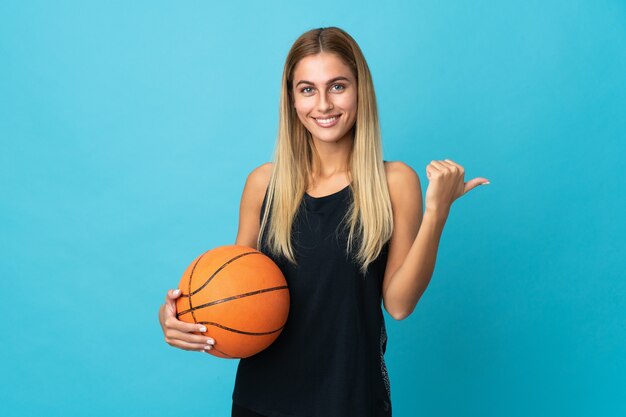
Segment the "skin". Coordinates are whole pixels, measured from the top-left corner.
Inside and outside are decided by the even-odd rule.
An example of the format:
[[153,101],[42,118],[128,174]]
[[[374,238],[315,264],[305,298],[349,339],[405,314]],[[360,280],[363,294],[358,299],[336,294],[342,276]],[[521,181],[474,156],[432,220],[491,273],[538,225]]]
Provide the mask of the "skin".
[[[453,202],[479,185],[490,183],[486,178],[479,177],[464,182],[464,167],[449,159],[431,161],[426,168],[426,175],[429,182],[425,197],[425,210],[422,211],[422,196],[419,176],[411,167],[400,161],[386,162],[385,167],[394,218],[394,229],[390,243],[382,291],[384,307],[394,319],[401,320],[409,316],[429,284],[434,269],[440,238]],[[307,193],[315,197],[333,193],[349,185],[348,160],[353,141],[351,129],[356,120],[357,100],[356,78],[338,56],[326,52],[301,59],[294,71],[294,106],[299,119],[311,134],[317,155],[314,161],[313,175]],[[272,171],[272,163],[266,163],[255,169],[248,175],[241,198],[238,231],[235,244],[256,248],[260,226],[258,221],[263,199]],[[207,331],[200,325],[182,322],[176,319],[175,299],[180,295],[170,289],[158,314],[167,344],[185,350],[208,351],[215,342],[212,338],[194,333]],[[319,127],[313,117],[332,115],[342,113],[338,124],[330,128]],[[329,82],[337,77],[345,77],[345,80]]]

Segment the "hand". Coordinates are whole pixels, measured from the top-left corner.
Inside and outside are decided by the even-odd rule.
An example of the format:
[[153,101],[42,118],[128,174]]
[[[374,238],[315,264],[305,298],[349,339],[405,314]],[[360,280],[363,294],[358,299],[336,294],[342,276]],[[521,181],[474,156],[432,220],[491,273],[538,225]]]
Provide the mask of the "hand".
[[214,339],[210,338],[206,336],[193,334],[193,332],[206,333],[206,327],[202,325],[184,322],[176,319],[176,308],[175,299],[180,296],[180,289],[168,291],[165,300],[165,304],[161,305],[159,312],[159,320],[167,343],[174,347],[185,350],[189,350],[203,352],[210,350],[215,343]]
[[490,183],[486,178],[478,177],[464,183],[464,168],[450,159],[441,161],[433,161],[426,167],[426,171],[429,181],[429,185],[426,192],[426,209],[444,216],[447,216],[452,203],[458,198],[479,185]]

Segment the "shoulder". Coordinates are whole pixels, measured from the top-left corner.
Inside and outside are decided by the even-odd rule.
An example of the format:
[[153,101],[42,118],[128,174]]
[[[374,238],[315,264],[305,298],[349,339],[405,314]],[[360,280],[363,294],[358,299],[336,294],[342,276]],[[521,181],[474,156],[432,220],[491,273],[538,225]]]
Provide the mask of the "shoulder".
[[409,165],[401,161],[387,161],[385,164],[385,173],[390,194],[394,194],[396,195],[401,192],[415,190],[416,188],[421,189],[419,177],[416,171]]
[[248,174],[247,183],[250,189],[254,190],[255,194],[260,194],[262,199],[269,184],[273,169],[273,163],[267,162],[255,168]]
[[265,193],[272,173],[273,165],[270,163],[266,163],[253,169],[249,174],[246,180],[241,199],[240,208],[239,227],[236,239],[236,244],[256,248],[260,225],[259,221],[260,213]]
[[243,191],[242,198],[242,203],[249,207],[254,207],[257,211],[260,210],[272,173],[273,167],[273,163],[268,162],[256,167],[248,174]]
[[267,162],[255,168],[250,172],[249,177],[250,179],[257,182],[265,182],[269,183],[269,180],[271,176],[273,168],[273,162]]
[[387,182],[392,210],[394,214],[394,223],[401,222],[402,217],[421,217],[423,202],[421,185],[419,177],[415,170],[406,163],[399,161],[389,161],[385,163]]

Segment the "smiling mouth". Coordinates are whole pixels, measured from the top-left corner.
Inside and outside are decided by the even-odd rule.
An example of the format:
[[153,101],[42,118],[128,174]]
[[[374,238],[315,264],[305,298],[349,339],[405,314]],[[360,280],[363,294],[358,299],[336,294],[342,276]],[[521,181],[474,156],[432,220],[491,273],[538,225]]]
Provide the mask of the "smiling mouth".
[[338,114],[333,116],[327,117],[323,117],[317,118],[313,117],[313,118],[319,126],[326,127],[334,125],[337,121],[341,115],[342,114]]

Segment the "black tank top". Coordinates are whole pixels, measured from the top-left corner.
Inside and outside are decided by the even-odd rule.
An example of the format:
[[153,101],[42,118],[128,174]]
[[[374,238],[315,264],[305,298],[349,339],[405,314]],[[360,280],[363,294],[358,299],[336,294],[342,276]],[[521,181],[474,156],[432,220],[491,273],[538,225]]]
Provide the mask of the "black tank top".
[[[317,198],[305,194],[295,218],[292,239],[298,265],[294,266],[281,256],[277,258],[266,250],[266,240],[262,239],[260,251],[271,257],[285,275],[290,290],[290,311],[285,327],[275,342],[262,352],[239,361],[232,399],[238,405],[271,417],[391,417],[390,387],[384,357],[387,339],[381,304],[383,276],[387,260],[388,241],[376,260],[370,264],[365,275],[360,272],[358,264],[346,254],[347,220],[342,221],[352,199],[352,189],[350,185],[335,193]],[[261,211],[262,219],[267,199],[267,189]]]

